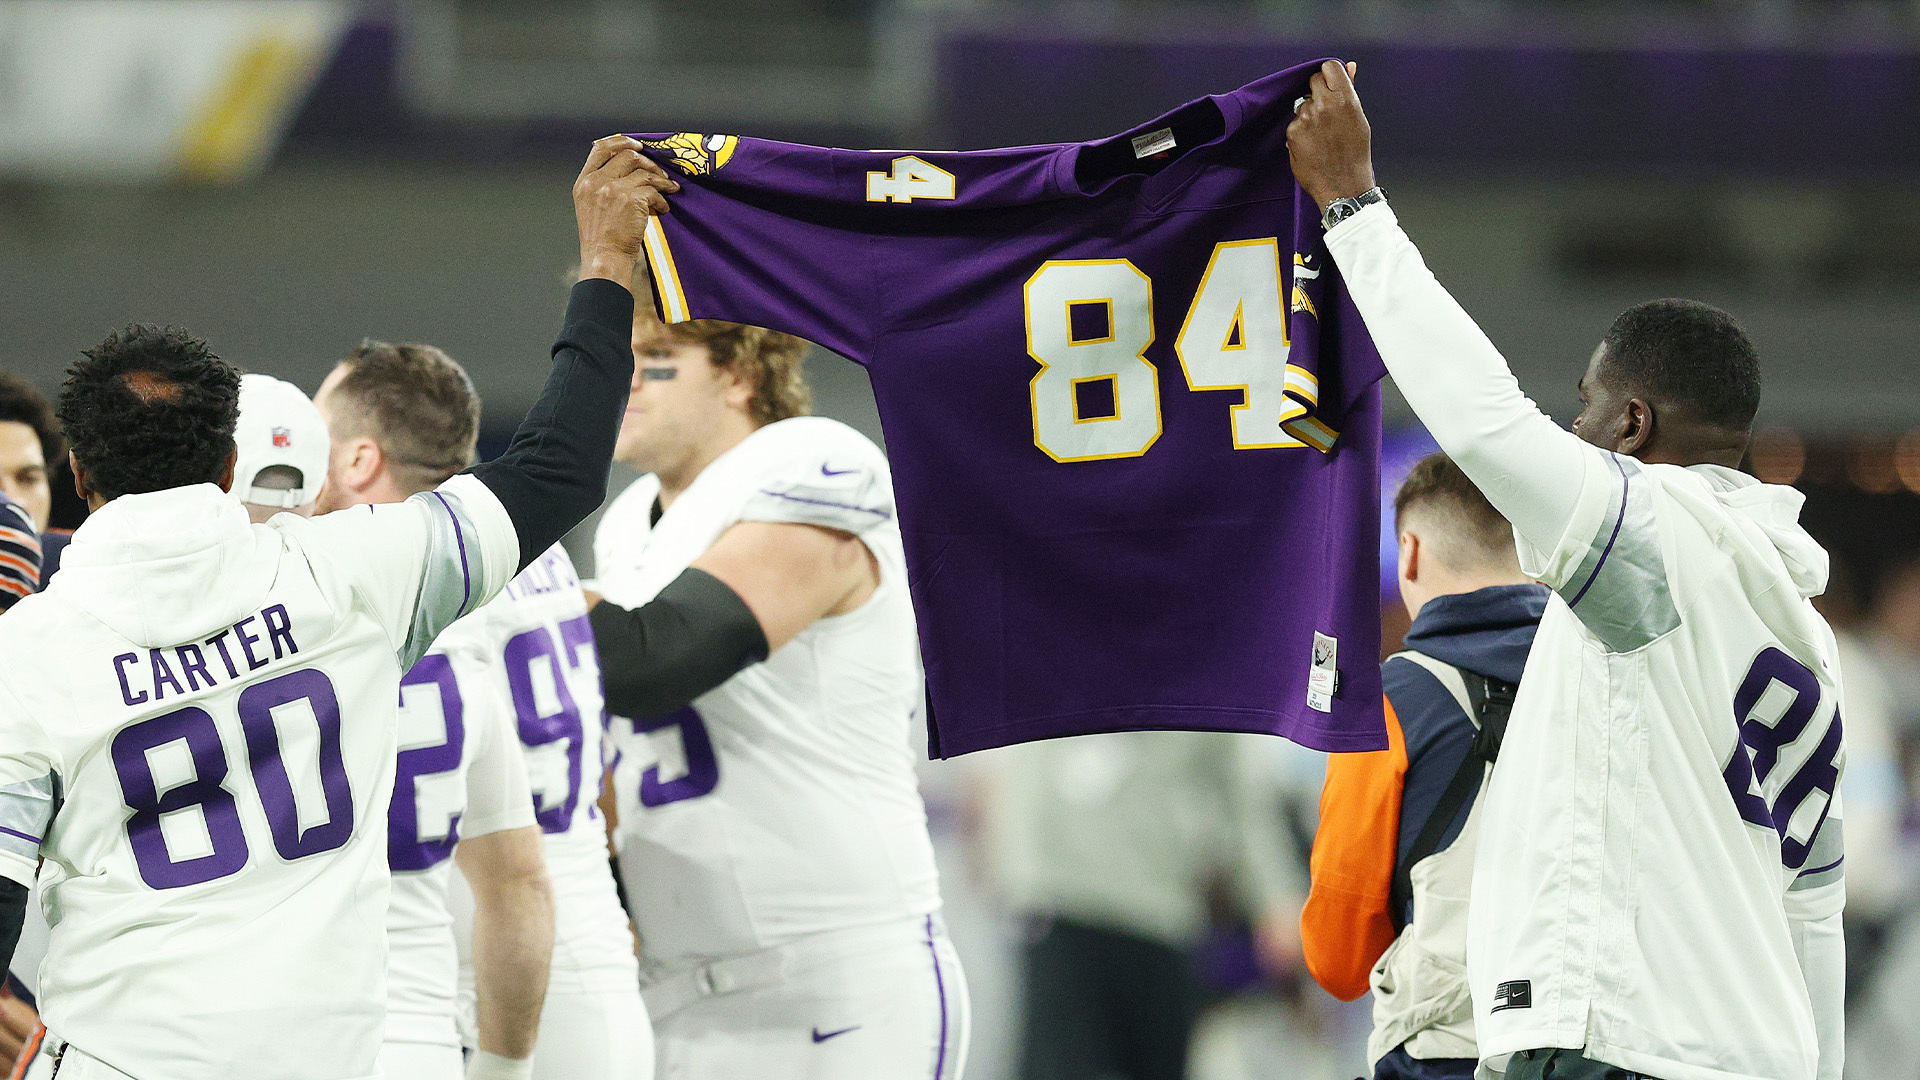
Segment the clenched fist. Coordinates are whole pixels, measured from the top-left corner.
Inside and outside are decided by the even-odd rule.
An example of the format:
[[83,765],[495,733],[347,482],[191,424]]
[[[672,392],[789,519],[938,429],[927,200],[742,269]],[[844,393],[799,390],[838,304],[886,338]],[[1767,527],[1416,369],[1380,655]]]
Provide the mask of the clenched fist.
[[1334,198],[1355,197],[1376,186],[1371,158],[1370,128],[1353,84],[1356,65],[1328,61],[1310,79],[1309,97],[1298,109],[1287,130],[1290,163],[1297,182],[1323,211]]
[[645,227],[650,216],[670,212],[664,196],[679,190],[681,186],[641,152],[641,143],[621,134],[597,139],[572,189],[580,240],[581,278],[602,277],[629,287],[636,263],[641,255]]

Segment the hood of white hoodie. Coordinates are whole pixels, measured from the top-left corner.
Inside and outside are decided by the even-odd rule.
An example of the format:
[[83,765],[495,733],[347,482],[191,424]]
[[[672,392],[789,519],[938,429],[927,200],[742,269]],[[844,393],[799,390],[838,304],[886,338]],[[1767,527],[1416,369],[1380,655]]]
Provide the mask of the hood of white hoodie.
[[208,483],[116,498],[91,515],[75,533],[47,590],[90,614],[137,646],[152,648],[201,640],[237,622],[263,605],[277,571],[281,541],[275,530],[251,524],[246,509],[214,484]]
[[1763,483],[1751,476],[1722,466],[1698,465],[1688,470],[1707,478],[1723,505],[1738,511],[1770,540],[1781,557],[1790,577],[1803,598],[1812,598],[1825,592],[1829,576],[1829,555],[1798,522],[1805,499],[1802,493],[1790,487]]

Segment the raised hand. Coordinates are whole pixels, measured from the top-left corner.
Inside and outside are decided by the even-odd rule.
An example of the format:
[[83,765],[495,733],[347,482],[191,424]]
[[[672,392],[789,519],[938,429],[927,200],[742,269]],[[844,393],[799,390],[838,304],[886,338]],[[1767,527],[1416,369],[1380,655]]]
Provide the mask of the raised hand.
[[1355,64],[1328,61],[1311,77],[1309,97],[1298,109],[1287,130],[1290,163],[1297,182],[1323,210],[1335,198],[1358,196],[1376,185],[1371,157],[1370,128],[1354,87]]
[[641,143],[622,134],[597,139],[574,185],[573,194],[580,240],[581,278],[602,277],[629,287],[642,250],[644,232],[649,216],[670,212],[664,195],[679,191],[681,185],[641,152]]

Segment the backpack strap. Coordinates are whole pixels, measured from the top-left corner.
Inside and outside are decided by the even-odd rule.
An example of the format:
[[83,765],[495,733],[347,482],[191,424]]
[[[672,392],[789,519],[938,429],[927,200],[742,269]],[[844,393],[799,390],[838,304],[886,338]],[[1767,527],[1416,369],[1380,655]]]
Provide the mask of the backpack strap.
[[1427,670],[1454,698],[1464,713],[1471,717],[1475,715],[1475,709],[1463,670],[1453,665],[1414,650],[1402,650],[1387,657],[1388,661],[1399,659],[1407,660]]
[[1407,855],[1396,863],[1390,894],[1390,909],[1397,925],[1402,923],[1413,894],[1410,875],[1412,867],[1439,850],[1442,837],[1462,809],[1483,786],[1488,768],[1497,758],[1518,686],[1461,668],[1408,649],[1389,658],[1405,658],[1430,671],[1453,696],[1477,731],[1468,752],[1416,837]]

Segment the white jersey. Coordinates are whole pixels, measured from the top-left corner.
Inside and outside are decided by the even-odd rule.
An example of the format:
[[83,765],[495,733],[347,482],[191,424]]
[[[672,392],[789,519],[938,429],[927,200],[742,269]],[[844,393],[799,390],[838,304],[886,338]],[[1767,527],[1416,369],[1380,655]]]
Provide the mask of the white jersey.
[[738,521],[809,523],[858,535],[879,562],[879,586],[855,612],[818,619],[762,663],[750,666],[674,714],[641,723],[615,718],[611,726],[619,811],[618,860],[648,960],[740,954],[830,930],[926,915],[939,907],[938,883],[909,738],[923,683],[887,462],[872,442],[838,421],[803,416],[766,425],[710,464],[658,520],[651,520],[659,485],[651,475],[632,484],[609,508],[596,535],[597,584],[609,600],[632,608],[650,600]]
[[212,484],[117,498],[92,515],[76,534],[48,591],[16,605],[0,624],[0,875],[31,883],[37,855],[51,937],[40,979],[42,1013],[53,1032],[95,1058],[144,1080],[343,1080],[372,1074],[383,1032],[387,878],[385,825],[394,769],[399,678],[442,628],[500,590],[518,562],[516,531],[496,497],[472,476],[398,504],[250,526],[245,509]]
[[479,610],[460,619],[437,636],[431,650],[401,680],[397,764],[388,827],[388,862],[393,875],[387,920],[389,955],[387,1041],[461,1046],[456,1022],[460,967],[449,896],[453,852],[459,841],[534,824],[534,813],[512,705],[492,692],[491,677],[500,657],[489,631],[490,614],[508,599],[504,593]]
[[1801,495],[1717,466],[1646,465],[1598,449],[1557,428],[1525,399],[1496,351],[1427,271],[1386,205],[1373,205],[1327,233],[1327,242],[1391,373],[1439,442],[1514,526],[1523,567],[1553,589],[1482,807],[1469,919],[1468,967],[1483,1074],[1499,1072],[1513,1051],[1581,1047],[1589,1059],[1672,1080],[1839,1080],[1842,1060],[1841,836],[1838,785],[1844,754],[1835,639],[1808,602],[1826,586],[1827,557],[1797,523]]
[[[1520,544],[1522,567],[1557,591],[1541,623],[1509,726],[1486,795],[1469,918],[1469,968],[1482,1056],[1549,1046],[1584,1047],[1589,1057],[1668,1080],[1809,1080],[1823,1074],[1820,1028],[1799,958],[1812,934],[1837,934],[1844,896],[1839,778],[1844,757],[1836,642],[1807,599],[1825,584],[1825,555],[1796,524],[1801,495],[1716,466],[1647,466],[1595,451],[1572,526],[1554,548]],[[1702,1044],[1715,1047],[1711,1065],[1698,1057]]]
[[[485,679],[472,682],[470,693],[489,695],[493,708],[508,716],[522,746],[553,893],[555,928],[549,990],[550,994],[628,990],[637,985],[637,968],[627,916],[620,905],[608,859],[605,825],[597,806],[605,770],[603,753],[605,717],[598,662],[584,594],[566,549],[556,544],[522,571],[486,609],[458,625],[470,631]],[[462,977],[471,984],[471,968]]]

